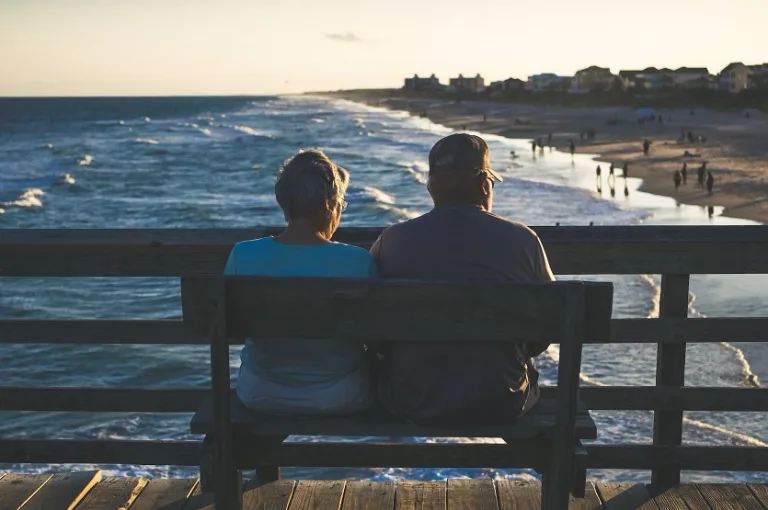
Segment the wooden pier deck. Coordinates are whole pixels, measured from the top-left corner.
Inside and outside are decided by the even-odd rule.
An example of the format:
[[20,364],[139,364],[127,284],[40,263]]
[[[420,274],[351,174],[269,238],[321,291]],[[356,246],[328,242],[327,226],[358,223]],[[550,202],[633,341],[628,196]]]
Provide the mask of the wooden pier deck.
[[[259,487],[245,489],[243,509],[254,510],[523,510],[540,508],[540,485],[536,482],[505,480],[495,481],[486,479],[450,479],[446,481],[410,481],[384,482],[364,480],[282,480]],[[198,479],[148,479],[140,477],[103,477],[100,471],[35,475],[9,473],[0,475],[0,510],[214,510],[210,494],[200,494]],[[654,510],[674,509],[678,510],[768,510],[768,484],[684,484],[658,494],[640,482],[587,482],[586,499],[571,502],[570,510],[627,510],[631,509]]]

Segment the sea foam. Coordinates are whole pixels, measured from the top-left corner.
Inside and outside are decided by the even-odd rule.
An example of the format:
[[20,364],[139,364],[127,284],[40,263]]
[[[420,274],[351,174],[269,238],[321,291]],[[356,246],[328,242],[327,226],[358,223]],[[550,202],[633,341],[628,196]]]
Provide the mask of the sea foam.
[[93,157],[89,154],[85,154],[82,158],[78,160],[78,165],[81,166],[88,166],[92,163],[93,159]]

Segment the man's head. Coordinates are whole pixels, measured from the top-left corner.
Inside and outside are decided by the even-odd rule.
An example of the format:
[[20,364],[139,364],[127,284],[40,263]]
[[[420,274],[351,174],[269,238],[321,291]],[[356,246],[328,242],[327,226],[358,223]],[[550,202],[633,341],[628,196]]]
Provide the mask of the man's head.
[[478,136],[462,133],[458,133],[443,138],[434,145],[429,154],[429,174],[428,189],[436,205],[479,205],[489,212],[492,206],[494,182],[502,180],[501,176],[491,169],[488,144]]

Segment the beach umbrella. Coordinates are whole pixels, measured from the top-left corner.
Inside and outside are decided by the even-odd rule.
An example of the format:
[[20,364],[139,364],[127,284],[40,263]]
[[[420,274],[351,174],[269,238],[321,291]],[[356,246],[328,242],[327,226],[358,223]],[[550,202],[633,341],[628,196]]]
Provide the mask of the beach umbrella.
[[653,108],[647,107],[643,107],[636,110],[636,114],[642,116],[653,115],[655,114],[655,110]]

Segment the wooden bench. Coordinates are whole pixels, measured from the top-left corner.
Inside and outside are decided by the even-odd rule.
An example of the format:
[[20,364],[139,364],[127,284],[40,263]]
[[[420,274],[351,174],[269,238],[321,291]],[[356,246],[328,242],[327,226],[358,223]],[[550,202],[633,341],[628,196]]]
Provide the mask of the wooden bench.
[[[212,446],[213,484],[218,508],[241,509],[241,470],[256,468],[261,481],[279,478],[279,466],[412,467],[531,467],[542,473],[542,498],[544,510],[566,509],[570,491],[578,496],[585,480],[585,452],[579,440],[596,438],[596,426],[578,397],[579,376],[583,338],[607,339],[610,334],[612,284],[591,282],[513,283],[438,283],[320,278],[230,277],[192,277],[181,279],[184,322],[191,332],[210,334],[213,399],[203,402],[191,422],[192,433],[206,434],[206,443]],[[249,411],[233,396],[230,386],[230,343],[242,343],[244,337],[278,340],[287,338],[338,339],[403,342],[538,341],[545,339],[561,344],[556,399],[543,399],[529,414],[509,424],[483,427],[431,427],[405,423],[376,406],[364,413],[338,417],[277,417]],[[493,437],[505,439],[503,444],[461,443],[283,442],[288,435],[390,437]],[[201,476],[207,471],[201,460]]]

